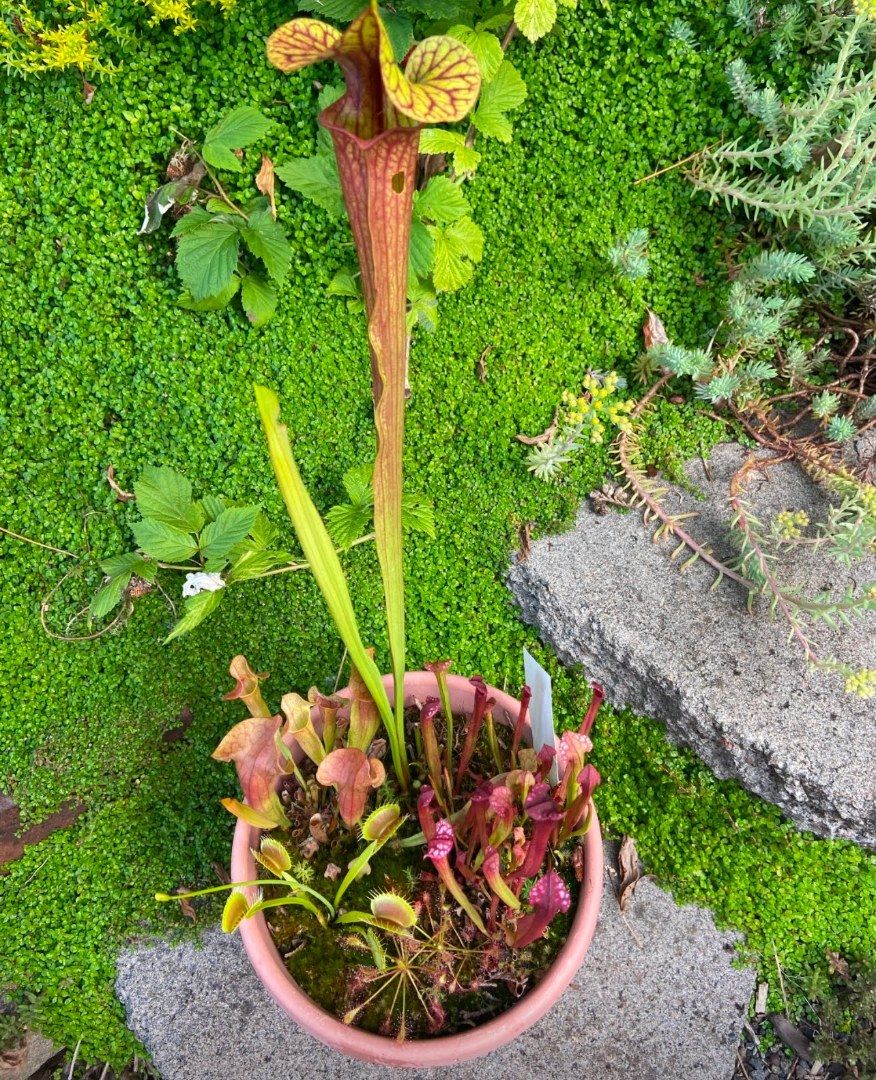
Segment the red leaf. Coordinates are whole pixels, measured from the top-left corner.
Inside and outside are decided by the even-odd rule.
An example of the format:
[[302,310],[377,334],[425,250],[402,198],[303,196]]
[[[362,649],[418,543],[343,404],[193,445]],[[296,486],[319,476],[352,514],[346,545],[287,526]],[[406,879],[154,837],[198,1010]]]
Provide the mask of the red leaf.
[[213,752],[213,758],[222,761],[234,761],[238,776],[247,804],[259,812],[276,818],[279,825],[286,821],[276,793],[277,783],[284,771],[281,767],[275,738],[282,718],[276,717],[251,717],[241,722],[231,729]]
[[378,759],[369,759],[364,752],[358,749],[348,747],[334,750],[323,759],[317,770],[316,779],[322,786],[334,786],[338,794],[339,813],[348,826],[354,826],[362,817],[369,791],[380,786],[385,778],[385,769]]

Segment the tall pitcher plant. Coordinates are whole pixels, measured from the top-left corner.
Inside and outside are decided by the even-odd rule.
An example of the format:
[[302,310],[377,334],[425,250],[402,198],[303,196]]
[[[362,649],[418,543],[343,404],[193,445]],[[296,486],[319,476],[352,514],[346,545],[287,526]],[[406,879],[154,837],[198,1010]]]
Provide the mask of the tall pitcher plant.
[[430,37],[413,47],[400,67],[374,0],[344,31],[310,18],[296,18],[271,34],[267,47],[269,61],[287,73],[321,61],[334,60],[341,66],[347,86],[344,96],[321,112],[319,120],[332,136],[343,195],[359,260],[368,327],[377,447],[373,478],[375,538],[383,584],[395,699],[394,714],[376,666],[361,640],[343,572],[325,528],[298,474],[285,428],[279,424],[279,404],[273,392],[257,387],[257,397],[274,467],[293,524],[348,652],[378,707],[388,734],[396,776],[405,790],[410,783],[403,727],[403,676],[406,669],[402,526],[403,448],[407,338],[406,316],[409,244],[421,125],[460,121],[473,107],[481,87],[477,62],[471,51],[452,37]]

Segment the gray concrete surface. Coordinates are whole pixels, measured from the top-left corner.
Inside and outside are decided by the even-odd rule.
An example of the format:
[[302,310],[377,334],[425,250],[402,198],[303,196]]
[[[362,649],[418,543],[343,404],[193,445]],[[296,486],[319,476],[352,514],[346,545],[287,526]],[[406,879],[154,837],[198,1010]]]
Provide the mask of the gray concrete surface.
[[[801,827],[822,836],[847,838],[865,846],[876,847],[876,699],[864,700],[844,694],[841,678],[809,670],[797,645],[788,642],[786,625],[763,614],[748,615],[741,587],[726,584],[709,593],[714,574],[699,563],[683,573],[668,558],[676,542],[654,543],[639,513],[599,515],[584,504],[572,532],[537,540],[527,560],[511,569],[510,582],[525,619],[536,626],[565,663],[582,663],[588,675],[602,682],[611,701],[664,721],[670,739],[693,749],[720,777],[733,777],[750,790],[776,804]],[[666,497],[672,512],[698,511],[700,516],[686,525],[720,555],[727,553],[727,482],[748,451],[730,442],[714,449],[709,478],[700,462],[691,463],[687,474],[706,499],[677,490]],[[830,504],[796,467],[782,464],[750,484],[751,501],[765,525],[780,508],[805,508],[815,522]],[[820,590],[876,581],[876,559],[855,563],[849,573],[823,557],[795,555],[778,569],[799,585]],[[825,655],[835,655],[859,667],[876,667],[876,613],[871,612],[838,634],[823,626],[814,631]]]
[[731,1080],[745,1010],[754,986],[754,972],[732,967],[735,936],[716,931],[710,914],[695,907],[677,907],[670,896],[647,880],[640,883],[624,917],[608,882],[599,923],[588,957],[560,1003],[540,1023],[488,1058],[444,1070],[404,1071],[371,1066],[344,1058],[296,1028],[267,995],[250,968],[239,938],[208,930],[199,949],[195,944],[142,946],[127,951],[119,958],[117,992],[127,1011],[129,1025],[147,1047],[164,1080],[260,1080],[360,1078],[367,1080],[415,1075],[426,1080],[496,1080],[533,1075],[566,1080]]

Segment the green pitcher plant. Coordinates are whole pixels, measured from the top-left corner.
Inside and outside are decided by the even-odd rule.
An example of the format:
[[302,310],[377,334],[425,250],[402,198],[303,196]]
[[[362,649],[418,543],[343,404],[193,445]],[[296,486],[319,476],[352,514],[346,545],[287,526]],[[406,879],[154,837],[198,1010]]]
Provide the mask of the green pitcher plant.
[[341,66],[347,87],[343,96],[320,113],[319,120],[332,136],[344,200],[359,260],[368,327],[377,447],[373,477],[375,538],[383,585],[395,701],[393,713],[379,670],[362,643],[345,578],[330,537],[300,478],[286,430],[279,422],[279,403],[272,391],[258,386],[256,396],[276,476],[299,540],[352,661],[374,699],[387,732],[397,779],[405,791],[409,785],[409,770],[403,733],[405,638],[402,525],[403,445],[408,335],[406,321],[408,257],[421,125],[460,121],[474,106],[481,86],[477,61],[467,46],[448,36],[431,37],[414,46],[400,66],[374,1],[344,31],[310,18],[296,18],[273,32],[267,43],[268,59],[286,73],[330,58]]

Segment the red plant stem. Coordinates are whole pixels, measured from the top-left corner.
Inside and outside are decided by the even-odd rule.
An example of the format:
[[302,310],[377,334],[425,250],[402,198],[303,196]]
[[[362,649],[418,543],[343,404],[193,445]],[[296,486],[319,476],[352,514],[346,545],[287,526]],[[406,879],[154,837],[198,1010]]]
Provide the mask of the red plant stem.
[[480,730],[487,705],[487,689],[483,679],[479,675],[469,680],[475,689],[475,700],[472,713],[468,720],[465,739],[458,766],[454,787],[454,794],[458,793],[463,779],[468,769]]
[[443,792],[441,756],[435,730],[435,717],[440,708],[440,703],[437,698],[428,697],[421,710],[420,726],[423,742],[423,749],[431,784],[440,803],[444,803]]
[[600,708],[605,698],[605,690],[599,682],[592,683],[592,698],[587,712],[579,729],[580,735],[589,736]]
[[514,730],[511,751],[511,764],[512,768],[517,768],[517,756],[521,740],[527,717],[528,706],[532,695],[531,689],[528,685],[524,685],[521,691],[520,700],[520,706],[517,719]]

